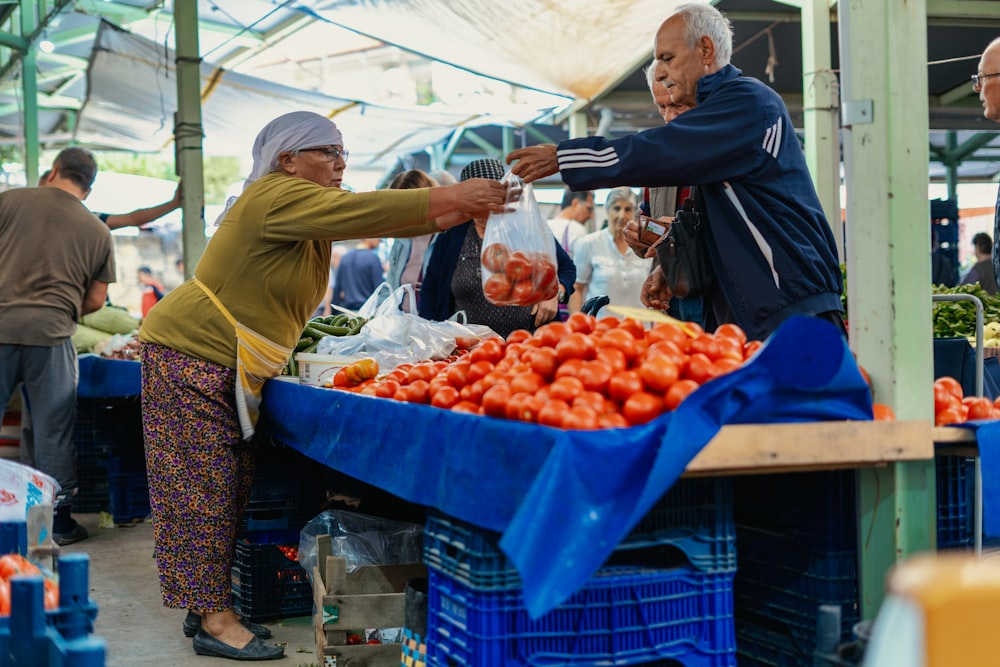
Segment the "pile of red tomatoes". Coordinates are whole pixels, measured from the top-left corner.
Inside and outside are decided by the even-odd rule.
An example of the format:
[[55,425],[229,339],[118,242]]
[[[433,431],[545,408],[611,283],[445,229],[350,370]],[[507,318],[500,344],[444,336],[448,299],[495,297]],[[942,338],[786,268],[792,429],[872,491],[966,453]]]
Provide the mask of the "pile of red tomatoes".
[[455,360],[403,364],[377,380],[368,380],[348,390],[364,394],[459,411],[571,429],[617,428],[645,423],[678,406],[692,392],[710,379],[739,368],[762,344],[758,341],[747,341],[742,329],[727,323],[710,335],[694,324],[658,323],[648,329],[635,320],[592,316],[576,312],[565,322],[551,322],[530,333],[523,330],[512,332],[506,340],[489,337]]
[[961,384],[952,377],[941,377],[934,381],[934,397],[935,425],[943,425],[976,420],[991,420],[1000,419],[1000,398],[995,402],[985,397],[965,397]]

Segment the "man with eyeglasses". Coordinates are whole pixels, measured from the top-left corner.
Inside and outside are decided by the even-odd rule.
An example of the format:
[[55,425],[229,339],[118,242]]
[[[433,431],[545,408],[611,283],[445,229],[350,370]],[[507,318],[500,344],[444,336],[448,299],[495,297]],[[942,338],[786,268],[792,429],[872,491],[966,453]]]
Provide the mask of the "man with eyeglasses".
[[[984,117],[1000,124],[1000,38],[996,38],[987,46],[981,57],[977,73],[972,75],[973,91],[978,93],[984,109]],[[995,213],[992,260],[994,274],[1000,281],[1000,190],[998,190]]]

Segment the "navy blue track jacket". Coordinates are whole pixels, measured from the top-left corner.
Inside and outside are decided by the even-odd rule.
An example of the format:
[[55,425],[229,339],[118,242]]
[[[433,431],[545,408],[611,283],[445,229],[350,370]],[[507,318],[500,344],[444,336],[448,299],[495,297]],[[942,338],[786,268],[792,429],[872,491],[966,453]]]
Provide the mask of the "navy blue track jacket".
[[557,146],[561,179],[574,191],[626,185],[647,187],[699,185],[699,207],[707,220],[709,251],[718,286],[739,324],[751,338],[764,339],[787,317],[841,310],[842,279],[833,234],[824,215],[783,100],[772,89],[730,65],[698,80],[698,105],[663,126],[614,140],[592,137],[563,141]]

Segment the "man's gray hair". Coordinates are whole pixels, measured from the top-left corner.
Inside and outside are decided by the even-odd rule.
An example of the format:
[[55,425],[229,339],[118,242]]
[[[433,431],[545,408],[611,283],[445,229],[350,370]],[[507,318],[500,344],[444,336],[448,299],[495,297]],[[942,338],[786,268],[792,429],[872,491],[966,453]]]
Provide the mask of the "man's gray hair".
[[650,63],[642,70],[646,78],[647,84],[651,92],[653,91],[653,87],[656,82],[655,82],[654,78],[655,74],[655,70],[657,62],[655,56]]
[[720,68],[729,64],[732,55],[733,37],[733,24],[713,5],[689,3],[679,6],[673,14],[684,17],[688,44],[691,49],[696,48],[700,39],[704,36],[710,37],[715,47],[716,51],[715,64]]

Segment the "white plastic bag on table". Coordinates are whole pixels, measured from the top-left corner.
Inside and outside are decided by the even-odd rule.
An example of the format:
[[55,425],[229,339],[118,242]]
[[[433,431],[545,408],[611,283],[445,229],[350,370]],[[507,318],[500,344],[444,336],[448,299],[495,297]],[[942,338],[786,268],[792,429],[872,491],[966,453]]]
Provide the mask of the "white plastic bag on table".
[[520,200],[509,204],[505,213],[490,213],[486,227],[481,258],[481,272],[484,295],[494,305],[508,305],[529,306],[555,297],[558,293],[557,263],[554,238],[538,207],[531,184],[523,184],[509,171],[500,182],[521,188]]
[[51,477],[28,466],[5,459],[0,459],[0,522],[15,521],[25,521],[29,507],[40,504],[53,505],[55,497],[60,489],[59,484]]
[[405,312],[400,308],[405,296],[409,294],[409,302],[414,303],[413,286],[406,284],[398,288],[375,308],[373,315],[357,335],[344,337],[328,336],[320,340],[316,352],[320,354],[361,354],[375,358],[381,370],[388,371],[403,363],[414,363],[425,360],[445,359],[456,349],[456,329],[443,323],[429,321],[415,314]]

